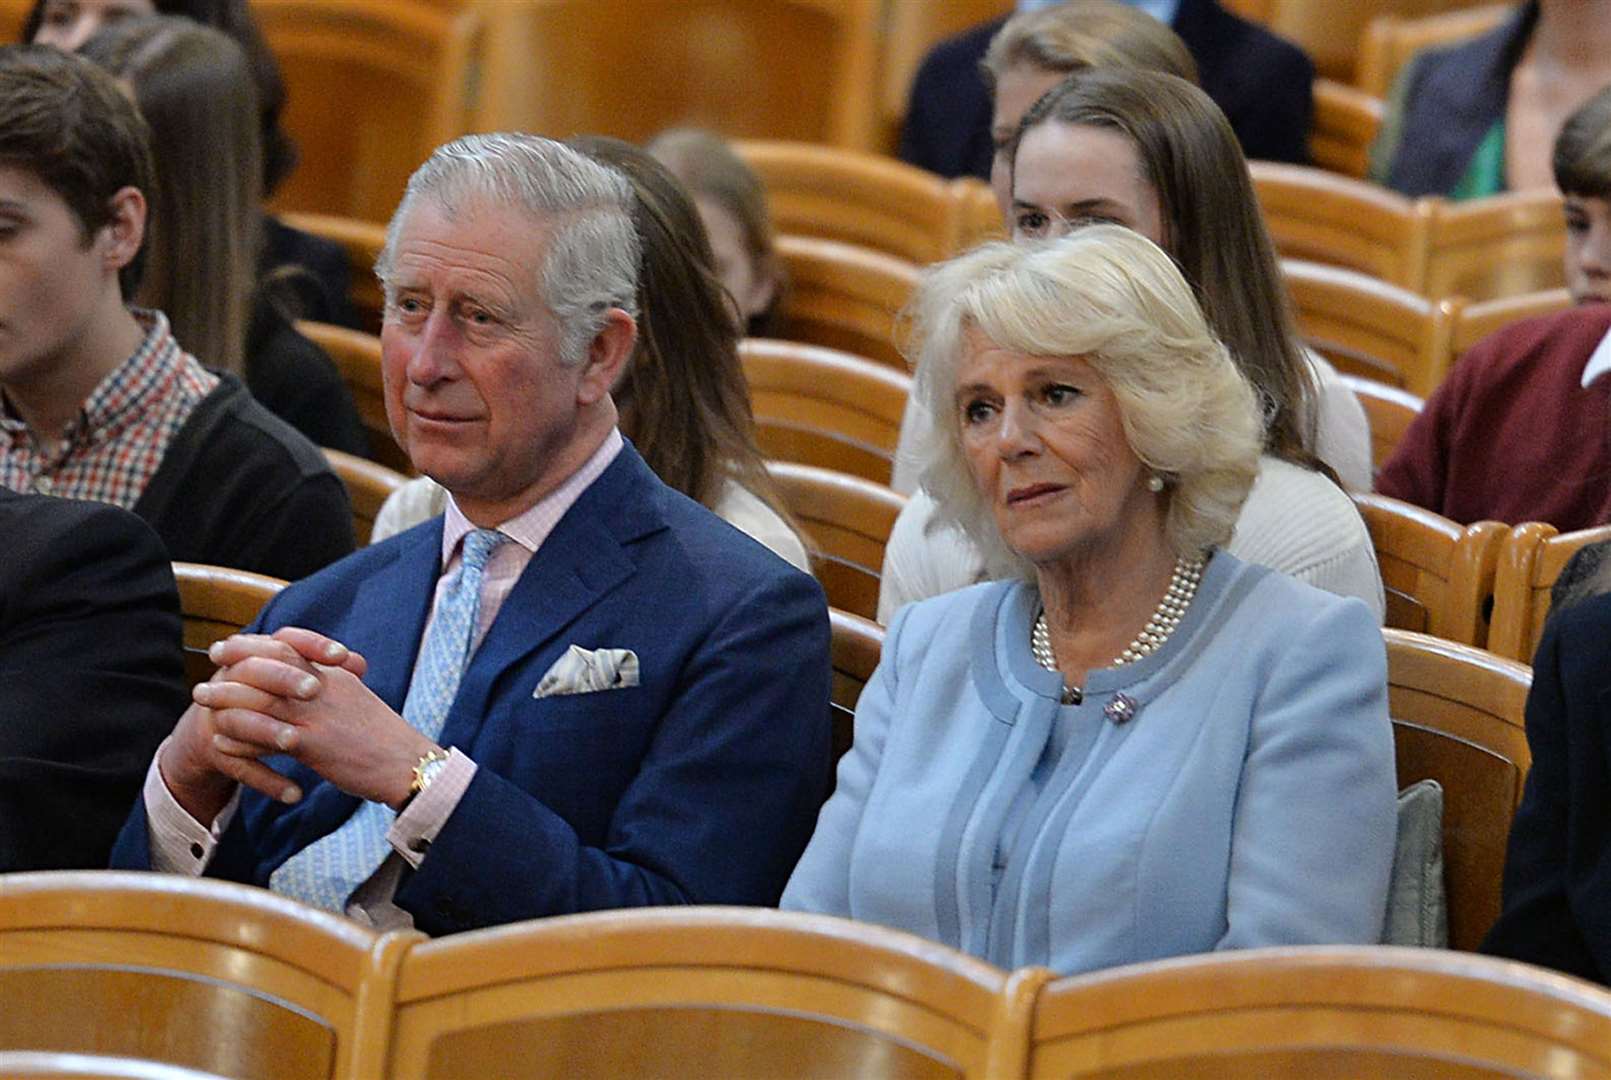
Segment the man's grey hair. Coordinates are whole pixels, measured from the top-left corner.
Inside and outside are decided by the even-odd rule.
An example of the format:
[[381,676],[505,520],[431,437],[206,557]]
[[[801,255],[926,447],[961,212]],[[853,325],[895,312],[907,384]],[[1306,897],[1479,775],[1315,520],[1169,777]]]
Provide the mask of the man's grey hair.
[[631,217],[635,196],[628,180],[612,169],[550,139],[521,133],[469,135],[440,146],[409,180],[403,199],[388,226],[386,240],[375,269],[392,303],[391,272],[400,225],[416,202],[429,197],[450,215],[479,202],[521,210],[551,231],[539,271],[539,289],[558,326],[561,363],[581,364],[590,343],[604,327],[606,311],[617,307],[636,317],[641,245]]

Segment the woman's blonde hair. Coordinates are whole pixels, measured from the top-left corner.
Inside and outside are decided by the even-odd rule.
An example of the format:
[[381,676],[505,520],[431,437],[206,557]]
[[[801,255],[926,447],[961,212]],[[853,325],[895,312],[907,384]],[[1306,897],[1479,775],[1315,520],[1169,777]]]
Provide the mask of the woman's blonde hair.
[[1005,546],[988,503],[975,485],[962,446],[961,417],[954,393],[971,330],[998,346],[1034,356],[1079,356],[1091,365],[1115,393],[1128,445],[1142,463],[1165,479],[1166,535],[1177,554],[1188,555],[1228,541],[1257,470],[1264,432],[1255,393],[1204,319],[1190,289],[1167,254],[1140,235],[1119,226],[1099,225],[1050,241],[988,244],[928,270],[905,314],[908,354],[916,363],[915,392],[927,413],[922,484],[937,501],[937,523],[956,525],[978,544],[990,566],[1029,571],[1028,563]]

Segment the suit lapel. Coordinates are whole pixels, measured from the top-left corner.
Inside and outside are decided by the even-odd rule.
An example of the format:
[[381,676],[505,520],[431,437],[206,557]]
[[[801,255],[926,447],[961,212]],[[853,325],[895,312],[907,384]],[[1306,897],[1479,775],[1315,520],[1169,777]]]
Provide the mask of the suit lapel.
[[629,546],[642,537],[666,527],[658,496],[664,489],[628,442],[611,464],[567,512],[530,561],[471,660],[443,732],[442,743],[466,745],[485,716],[500,676],[548,643],[635,573],[637,565]]

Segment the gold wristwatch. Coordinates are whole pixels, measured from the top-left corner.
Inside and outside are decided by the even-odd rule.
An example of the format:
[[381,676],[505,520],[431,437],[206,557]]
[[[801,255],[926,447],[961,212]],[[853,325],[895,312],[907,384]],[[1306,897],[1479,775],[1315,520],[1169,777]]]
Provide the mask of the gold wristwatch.
[[413,768],[413,774],[408,797],[403,801],[402,808],[406,808],[412,800],[434,781],[445,768],[449,757],[447,750],[435,749],[420,758]]

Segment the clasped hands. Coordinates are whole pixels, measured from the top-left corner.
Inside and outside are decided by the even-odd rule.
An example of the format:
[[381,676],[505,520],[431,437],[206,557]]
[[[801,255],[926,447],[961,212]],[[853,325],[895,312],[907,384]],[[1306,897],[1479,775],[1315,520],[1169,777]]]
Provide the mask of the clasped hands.
[[398,807],[409,795],[414,764],[437,747],[370,691],[361,680],[368,666],[362,656],[336,641],[310,630],[284,627],[270,635],[239,634],[214,644],[208,654],[219,669],[210,680],[193,688],[193,704],[184,712],[158,763],[164,782],[179,804],[198,821],[211,822],[229,801],[238,782],[281,802],[296,803],[302,794],[293,781],[262,763],[261,758],[281,754],[292,757],[347,793]]

